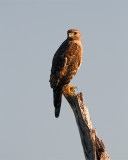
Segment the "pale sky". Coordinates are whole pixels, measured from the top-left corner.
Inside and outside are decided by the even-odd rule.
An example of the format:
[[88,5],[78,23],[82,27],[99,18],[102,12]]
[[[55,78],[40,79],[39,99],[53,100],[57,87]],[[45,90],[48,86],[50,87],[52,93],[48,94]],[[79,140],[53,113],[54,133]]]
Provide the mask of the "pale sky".
[[78,87],[77,93],[83,91],[84,98],[84,102],[88,108],[92,120],[93,128],[96,128],[98,136],[105,144],[107,152],[112,160],[128,160],[127,146],[128,142],[128,124],[127,126],[128,118],[128,58],[128,1],[126,0],[53,0],[0,0],[0,160],[84,160],[84,155],[78,130],[72,110],[63,96],[61,111],[58,120],[54,116],[54,112],[52,92],[49,82],[50,70],[53,56],[60,45],[66,38],[68,29],[74,28],[80,30],[82,35],[83,53],[83,58],[82,65],[77,74],[70,84]]

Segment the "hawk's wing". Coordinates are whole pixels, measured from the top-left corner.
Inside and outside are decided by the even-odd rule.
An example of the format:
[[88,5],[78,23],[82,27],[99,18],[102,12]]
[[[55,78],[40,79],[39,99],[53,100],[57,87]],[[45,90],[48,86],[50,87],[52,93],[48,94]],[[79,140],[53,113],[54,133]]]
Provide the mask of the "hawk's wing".
[[69,46],[68,42],[66,39],[61,45],[57,51],[56,52],[54,56],[52,61],[52,65],[50,78],[49,82],[50,81],[51,88],[55,88],[57,86],[60,76],[60,71],[62,71],[64,66],[65,66],[66,61],[65,57],[65,53]]

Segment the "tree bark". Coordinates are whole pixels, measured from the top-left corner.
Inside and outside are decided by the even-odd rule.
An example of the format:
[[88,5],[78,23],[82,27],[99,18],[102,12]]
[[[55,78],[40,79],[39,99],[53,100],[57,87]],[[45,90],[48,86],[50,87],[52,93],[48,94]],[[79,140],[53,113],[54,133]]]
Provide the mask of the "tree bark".
[[110,159],[106,151],[103,141],[98,138],[97,136],[96,129],[93,129],[92,126],[91,119],[87,108],[83,102],[83,94],[81,93],[76,94],[78,95],[73,95],[73,96],[67,93],[63,93],[63,94],[67,100],[71,107],[74,113],[75,117],[79,132],[81,138],[81,142],[82,144],[85,157],[86,160],[110,160]]

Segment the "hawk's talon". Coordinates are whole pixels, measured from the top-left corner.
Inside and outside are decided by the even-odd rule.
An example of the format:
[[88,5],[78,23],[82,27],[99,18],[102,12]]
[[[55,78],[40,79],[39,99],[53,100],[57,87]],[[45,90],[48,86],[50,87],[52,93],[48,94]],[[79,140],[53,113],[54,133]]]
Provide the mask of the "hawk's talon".
[[70,91],[70,93],[68,93],[72,96],[75,96],[75,93]]
[[71,86],[68,84],[69,85],[65,85],[63,88],[63,93],[65,94],[66,93],[72,95],[70,96],[75,96],[75,89],[76,87],[75,86]]

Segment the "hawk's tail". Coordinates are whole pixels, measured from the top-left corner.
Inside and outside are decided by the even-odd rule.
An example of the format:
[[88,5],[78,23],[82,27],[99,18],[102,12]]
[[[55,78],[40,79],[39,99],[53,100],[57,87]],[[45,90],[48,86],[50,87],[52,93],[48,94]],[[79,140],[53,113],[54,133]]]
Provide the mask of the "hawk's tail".
[[60,90],[53,90],[53,94],[54,98],[53,96],[54,100],[55,113],[55,117],[58,118],[59,116],[61,106],[62,94]]

